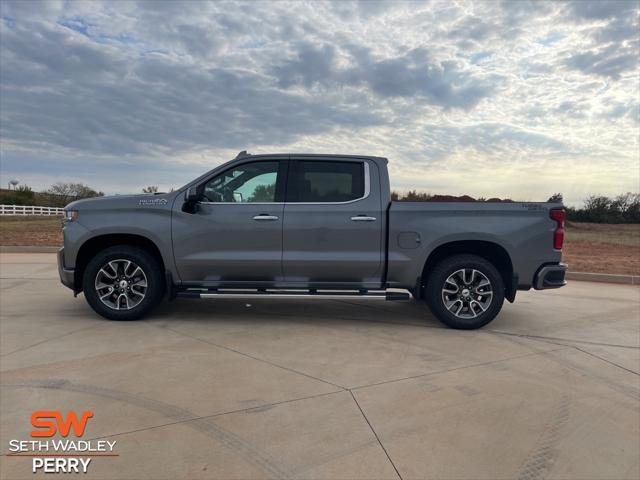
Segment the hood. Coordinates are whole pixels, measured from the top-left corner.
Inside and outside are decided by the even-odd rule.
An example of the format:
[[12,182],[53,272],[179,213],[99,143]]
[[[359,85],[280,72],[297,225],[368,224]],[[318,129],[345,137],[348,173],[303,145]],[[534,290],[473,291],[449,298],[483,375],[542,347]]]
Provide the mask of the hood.
[[167,193],[142,194],[126,195],[118,195],[87,198],[74,201],[65,206],[65,210],[98,210],[116,208],[134,208],[152,206],[162,207],[170,206],[178,191]]

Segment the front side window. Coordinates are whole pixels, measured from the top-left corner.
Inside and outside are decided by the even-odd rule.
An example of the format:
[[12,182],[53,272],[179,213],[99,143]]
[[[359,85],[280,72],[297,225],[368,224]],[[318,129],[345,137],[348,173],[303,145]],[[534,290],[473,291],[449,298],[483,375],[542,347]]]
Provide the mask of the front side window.
[[203,200],[211,202],[241,203],[270,202],[275,202],[275,198],[279,161],[263,161],[243,164],[225,171],[207,182],[204,186],[203,193]]
[[291,200],[295,202],[320,202],[325,203],[350,201],[364,197],[364,164],[359,162],[314,161],[297,161],[297,172],[294,180],[295,184],[294,189],[296,193]]

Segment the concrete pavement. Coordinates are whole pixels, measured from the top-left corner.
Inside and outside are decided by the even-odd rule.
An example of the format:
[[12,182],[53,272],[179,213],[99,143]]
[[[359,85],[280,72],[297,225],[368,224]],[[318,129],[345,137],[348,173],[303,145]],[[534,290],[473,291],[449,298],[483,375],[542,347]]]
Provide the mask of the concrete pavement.
[[[572,282],[562,290],[519,293],[515,304],[507,304],[497,319],[481,331],[466,332],[444,329],[420,304],[369,301],[295,300],[180,300],[162,305],[150,318],[136,322],[111,322],[94,315],[81,296],[76,298],[58,282],[54,254],[0,254],[0,446],[6,455],[10,439],[31,439],[30,415],[35,410],[94,411],[83,438],[116,440],[115,457],[92,458],[88,478],[234,478],[238,479],[281,478],[328,479],[385,478],[521,478],[638,478],[640,474],[640,289],[636,286]],[[31,478],[31,459],[1,456],[1,478]]]

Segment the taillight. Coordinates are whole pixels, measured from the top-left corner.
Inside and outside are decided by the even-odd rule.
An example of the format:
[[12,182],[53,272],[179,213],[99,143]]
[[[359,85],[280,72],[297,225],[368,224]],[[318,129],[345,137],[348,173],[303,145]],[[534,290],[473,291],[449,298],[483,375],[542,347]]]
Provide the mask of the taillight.
[[563,246],[564,236],[564,232],[565,212],[563,208],[554,208],[549,211],[550,218],[556,221],[557,225],[554,231],[553,244],[554,249],[561,250]]

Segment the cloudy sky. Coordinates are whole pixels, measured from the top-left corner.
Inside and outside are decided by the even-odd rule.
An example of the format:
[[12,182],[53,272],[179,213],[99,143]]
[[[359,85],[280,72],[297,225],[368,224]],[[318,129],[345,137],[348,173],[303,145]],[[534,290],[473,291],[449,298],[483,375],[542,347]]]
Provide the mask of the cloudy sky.
[[569,204],[579,203],[590,193],[614,194],[640,190],[640,38],[638,1],[589,2],[468,1],[390,2],[146,2],[2,1],[0,24],[0,183],[15,178],[40,190],[57,181],[81,181],[109,193],[134,192],[149,184],[175,188],[245,149],[253,153],[290,151],[369,154],[389,157],[393,188],[403,190],[414,187],[429,192],[544,200],[552,193],[562,191]]

